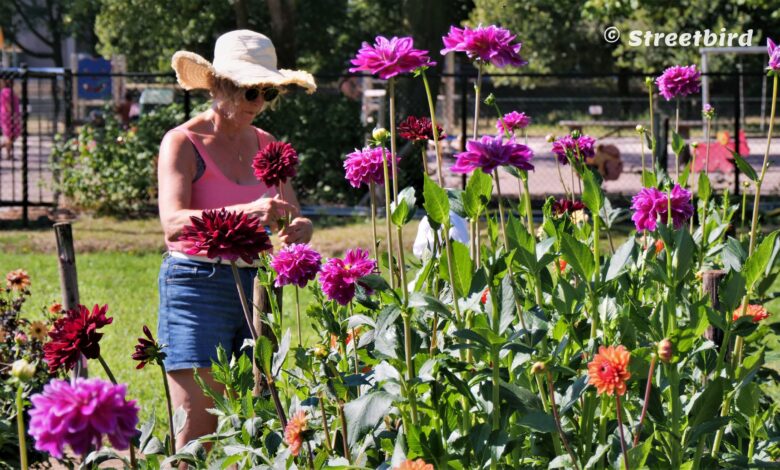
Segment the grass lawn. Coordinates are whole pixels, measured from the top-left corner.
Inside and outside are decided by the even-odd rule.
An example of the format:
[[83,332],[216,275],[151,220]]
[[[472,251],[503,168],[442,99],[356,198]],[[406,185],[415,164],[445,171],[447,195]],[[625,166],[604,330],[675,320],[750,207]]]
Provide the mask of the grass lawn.
[[[142,421],[154,412],[158,419],[167,422],[159,367],[151,367],[135,370],[136,362],[130,358],[138,337],[142,335],[142,325],[149,325],[156,337],[158,299],[157,278],[164,248],[162,233],[157,219],[123,221],[83,217],[73,223],[73,228],[80,297],[81,303],[90,307],[96,304],[109,304],[108,316],[113,317],[113,323],[103,329],[105,335],[101,342],[101,353],[119,381],[129,384],[129,397],[138,399],[142,406]],[[0,275],[21,267],[30,274],[32,295],[25,305],[24,314],[31,318],[39,317],[43,308],[61,299],[54,233],[52,227],[0,229]],[[340,256],[346,248],[356,247],[370,248],[371,244],[371,223],[358,222],[316,231],[312,245],[326,256]],[[293,289],[285,289],[284,297],[285,313],[283,324],[285,329],[291,328],[295,340],[297,329]],[[304,318],[302,328],[305,345],[316,341],[315,331]],[[405,246],[410,250],[418,224],[414,222],[404,230]],[[97,361],[90,361],[89,375],[106,377]],[[301,290],[302,315],[312,296],[308,290]],[[380,233],[384,232],[383,225],[379,226]]]

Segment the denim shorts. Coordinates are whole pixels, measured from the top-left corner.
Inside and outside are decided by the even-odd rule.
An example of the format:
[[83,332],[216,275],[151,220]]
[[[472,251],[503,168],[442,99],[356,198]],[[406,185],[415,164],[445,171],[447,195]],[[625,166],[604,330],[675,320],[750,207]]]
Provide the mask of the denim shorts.
[[[160,343],[167,346],[162,350],[167,354],[164,363],[167,370],[175,370],[211,367],[212,360],[216,360],[217,345],[222,345],[228,356],[240,356],[244,339],[252,337],[245,318],[230,265],[216,264],[194,260],[174,258],[166,254],[162,263],[158,279],[159,293],[158,337]],[[253,281],[257,273],[257,268],[238,268],[242,285],[251,309],[253,297]]]

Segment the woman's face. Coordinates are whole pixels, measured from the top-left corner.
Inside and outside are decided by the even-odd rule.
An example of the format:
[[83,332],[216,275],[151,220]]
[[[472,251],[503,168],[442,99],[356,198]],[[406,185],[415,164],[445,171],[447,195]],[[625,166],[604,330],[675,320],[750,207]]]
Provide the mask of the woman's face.
[[253,87],[255,88],[237,88],[233,93],[225,93],[230,96],[217,96],[224,116],[233,121],[238,125],[250,125],[255,118],[263,109],[266,103],[265,96],[271,97],[274,93],[269,93],[267,88]]

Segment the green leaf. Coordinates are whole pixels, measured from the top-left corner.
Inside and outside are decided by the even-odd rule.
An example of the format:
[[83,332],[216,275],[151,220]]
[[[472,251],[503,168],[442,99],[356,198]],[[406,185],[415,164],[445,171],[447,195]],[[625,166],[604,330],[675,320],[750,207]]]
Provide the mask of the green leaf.
[[602,206],[604,197],[600,185],[598,184],[592,171],[586,168],[582,173],[582,178],[584,186],[582,197],[582,200],[586,207],[590,210],[592,214],[599,214]]
[[480,169],[475,169],[472,173],[468,180],[465,191],[461,194],[464,209],[468,217],[474,219],[483,211],[491,199],[492,193],[492,178]]
[[758,411],[759,401],[761,397],[761,391],[758,385],[753,382],[749,382],[738,391],[736,399],[736,405],[738,410],[745,415],[749,417],[754,417]]
[[677,231],[675,235],[675,239],[672,266],[676,267],[675,274],[675,278],[678,282],[684,278],[693,265],[694,261],[694,255],[693,257],[695,243],[688,230],[683,229]]
[[365,435],[378,425],[390,410],[393,403],[393,395],[383,391],[373,391],[347,403],[344,407],[344,414],[346,419],[348,432],[348,442],[350,447],[357,445]]
[[642,175],[642,186],[648,188],[657,186],[657,178],[655,172],[651,170],[645,170]]
[[285,361],[288,352],[290,347],[291,339],[291,330],[288,328],[283,336],[278,348],[277,352],[273,354],[272,372],[273,376],[277,377]]
[[530,411],[522,415],[516,423],[536,431],[544,433],[551,433],[556,431],[555,422],[552,415],[549,414],[542,411]]
[[678,181],[680,185],[684,188],[688,185],[688,181],[690,176],[691,168],[691,166],[693,162],[693,160],[691,160],[685,165]]
[[722,311],[729,313],[733,311],[741,302],[746,292],[744,279],[741,273],[736,271],[730,271],[720,291],[719,296]]
[[733,270],[736,271],[741,271],[744,262],[747,257],[747,253],[740,242],[736,239],[729,236],[724,246],[722,257],[724,265],[727,271]]
[[730,420],[730,416],[722,417],[718,416],[690,428],[690,432],[686,438],[686,444],[697,442],[700,437],[714,432],[726,425]]
[[672,132],[672,150],[676,155],[680,155],[685,145],[685,140],[676,132]]
[[449,215],[450,205],[448,196],[446,190],[437,185],[429,176],[424,175],[424,187],[423,191],[424,197],[424,207],[433,228],[435,229],[444,224],[449,222]]
[[706,172],[700,172],[698,180],[698,196],[701,201],[704,201],[708,200],[711,194],[711,188],[709,176]]
[[595,263],[593,258],[593,254],[588,246],[566,233],[562,233],[561,248],[563,259],[582,277],[586,280],[590,282],[595,267]]
[[392,204],[391,213],[392,211],[391,221],[397,226],[403,226],[411,220],[414,214],[414,210],[416,199],[413,187],[407,187],[398,193],[398,199]]
[[635,239],[632,235],[625,243],[618,248],[613,256],[609,260],[609,267],[606,276],[605,281],[609,281],[618,277],[632,260],[632,256],[636,245]]
[[465,297],[469,292],[473,275],[473,262],[470,257],[468,247],[460,242],[455,241],[451,241],[453,259],[452,263],[453,279],[449,279],[449,268],[448,270],[449,257],[446,256],[442,257],[440,272],[440,276],[450,282],[459,297]]
[[753,167],[737,152],[733,150],[728,149],[731,153],[737,167],[739,168],[740,172],[747,176],[751,181],[758,182],[758,175]]
[[[631,468],[634,469],[644,468],[647,459],[652,448],[653,436],[651,436],[646,439],[639,445],[628,450],[628,460]],[[621,469],[625,469],[625,464],[623,459],[621,459]]]
[[382,276],[375,274],[370,274],[360,278],[358,282],[363,285],[375,291],[385,291],[391,289],[386,279]]
[[257,339],[254,350],[255,360],[258,366],[262,368],[263,373],[270,373],[273,356],[273,345],[270,339],[265,336],[259,336]]
[[746,287],[749,292],[753,290],[754,284],[764,275],[772,254],[778,231],[774,231],[768,236],[764,238],[760,244],[744,263],[742,271],[746,283]]
[[721,377],[717,377],[710,382],[699,396],[695,398],[693,403],[689,412],[689,426],[692,427],[699,425],[716,417],[718,414],[722,401],[724,389],[724,379]]

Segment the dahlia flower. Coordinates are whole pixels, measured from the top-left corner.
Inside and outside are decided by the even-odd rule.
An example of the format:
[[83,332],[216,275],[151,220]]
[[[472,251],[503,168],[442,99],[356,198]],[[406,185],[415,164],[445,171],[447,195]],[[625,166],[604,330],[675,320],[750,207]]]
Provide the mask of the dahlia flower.
[[142,369],[149,363],[155,362],[160,363],[165,359],[166,353],[162,352],[162,346],[154,338],[151,332],[147,326],[143,324],[143,330],[145,337],[138,337],[138,343],[135,347],[135,351],[132,356],[133,360],[139,361],[139,363],[136,367],[136,369]]
[[253,160],[253,167],[256,178],[267,186],[274,187],[284,183],[297,174],[297,166],[299,162],[298,155],[294,148],[289,143],[283,142],[272,142],[257,152]]
[[47,339],[48,328],[45,322],[41,321],[34,321],[30,323],[29,330],[30,336],[35,340],[43,342]]
[[772,40],[768,38],[767,41],[767,49],[769,57],[768,68],[774,71],[780,71],[780,48]]
[[[666,223],[669,207],[669,198],[667,194],[655,188],[643,188],[638,194],[633,197],[631,207],[634,212],[632,218],[638,231],[645,230],[652,231],[656,229],[659,216],[661,223]],[[691,192],[676,184],[671,192],[671,215],[674,228],[679,229],[693,214],[693,207],[691,201]]]
[[179,240],[190,243],[192,247],[186,250],[187,254],[195,255],[203,252],[210,258],[220,258],[231,261],[235,261],[239,258],[250,264],[258,257],[259,252],[270,250],[272,246],[269,237],[259,219],[253,216],[246,215],[242,212],[237,213],[223,208],[219,210],[203,210],[201,217],[191,216],[192,225],[184,226]]
[[425,462],[424,460],[420,459],[414,460],[405,460],[398,466],[392,470],[434,470],[434,466]]
[[49,453],[56,458],[62,458],[64,447],[68,444],[75,453],[83,456],[102,445],[105,436],[116,450],[126,450],[136,433],[139,408],[134,400],[126,400],[126,384],[115,385],[101,379],[85,379],[77,378],[73,386],[68,381],[54,380],[44,386],[43,392],[31,396],[32,408],[29,412],[30,418],[29,433],[35,440],[35,448]]
[[10,271],[6,276],[7,288],[9,289],[21,291],[26,289],[31,284],[29,275],[25,270],[21,269],[16,269],[18,270]]
[[[393,164],[398,162],[398,158],[392,158],[389,150],[382,147],[373,148],[366,147],[361,150],[356,150],[348,155],[343,165],[346,171],[346,178],[354,188],[358,188],[363,184],[368,185],[372,183],[380,185],[384,184],[383,159],[383,152],[388,161],[388,169],[392,168]],[[392,177],[392,172],[388,171],[388,176]]]
[[673,66],[666,69],[661,76],[656,79],[656,83],[659,89],[660,94],[668,101],[674,98],[685,96],[699,92],[701,88],[701,73],[697,71],[694,64],[689,66]]
[[564,165],[568,164],[567,151],[573,159],[579,159],[583,160],[595,156],[595,138],[583,134],[575,138],[570,135],[564,136],[553,142],[552,152],[556,154],[559,162]]
[[[679,184],[675,184],[671,192],[671,199],[672,221],[675,229],[680,229],[686,221],[688,221],[693,214],[693,206],[691,200],[691,192],[679,186]],[[665,203],[658,211],[662,221],[666,222],[669,207]],[[666,200],[666,193],[663,198]]]
[[305,287],[308,282],[314,280],[321,267],[321,255],[307,244],[292,244],[281,249],[273,258],[271,262],[271,266],[277,274],[275,282],[275,287],[281,287],[286,285],[293,284],[301,288]]
[[72,369],[80,359],[80,353],[90,359],[97,359],[100,354],[99,342],[103,334],[96,330],[113,322],[113,318],[106,318],[107,304],[101,307],[96,304],[91,311],[83,305],[68,311],[54,322],[52,329],[49,333],[50,341],[44,344],[44,356],[51,374],[61,368]]
[[[401,138],[411,141],[418,142],[423,141],[434,140],[434,138],[431,119],[424,117],[418,118],[414,116],[410,116],[398,125],[398,132]],[[441,126],[437,125],[437,130],[438,138],[441,139],[445,137],[445,135]]]
[[343,305],[347,305],[354,297],[356,284],[360,278],[372,273],[376,268],[376,261],[370,259],[367,251],[358,248],[347,250],[344,259],[334,258],[329,259],[322,268],[320,274],[320,280],[322,291],[330,300],[334,300]]
[[531,123],[531,118],[524,113],[520,113],[513,111],[504,115],[503,118],[499,118],[496,124],[497,131],[502,133],[509,132],[514,133],[515,130],[526,128]]
[[620,345],[616,347],[611,346],[607,347],[601,346],[598,353],[588,365],[589,383],[597,388],[597,393],[600,395],[606,392],[609,395],[613,395],[617,392],[618,396],[626,394],[626,381],[631,377],[628,368],[630,357],[630,353],[624,346]]
[[502,68],[508,65],[519,67],[528,64],[520,55],[521,43],[512,44],[516,37],[506,29],[491,25],[486,27],[480,26],[474,29],[468,27],[462,28],[451,26],[449,33],[442,38],[445,47],[441,51],[442,55],[452,51],[466,53],[470,59],[492,64],[497,67]]
[[489,174],[499,166],[512,166],[521,170],[533,170],[534,166],[531,162],[534,153],[528,146],[516,143],[512,137],[506,143],[501,136],[484,136],[479,140],[471,140],[466,143],[466,151],[456,155],[457,161],[450,169],[455,173],[469,173],[480,167],[484,173]]
[[[745,316],[751,316],[753,322],[757,323],[769,317],[769,314],[763,306],[754,304],[749,304],[745,313]],[[733,321],[737,321],[742,315],[743,307],[741,306],[734,310],[732,318]]]
[[570,199],[562,198],[553,202],[552,210],[554,215],[558,217],[568,213],[572,213],[576,211],[582,210],[585,208],[584,204],[580,201],[571,201]]
[[395,76],[413,71],[421,67],[428,67],[436,65],[428,56],[428,52],[413,48],[413,37],[393,37],[389,39],[378,35],[373,46],[364,41],[355,58],[350,61],[355,67],[350,68],[349,72],[358,72],[365,71],[386,80]]
[[308,428],[308,418],[305,411],[300,410],[290,418],[284,430],[284,441],[289,447],[290,451],[294,456],[298,456],[302,447],[304,439],[302,433]]

